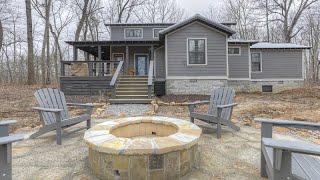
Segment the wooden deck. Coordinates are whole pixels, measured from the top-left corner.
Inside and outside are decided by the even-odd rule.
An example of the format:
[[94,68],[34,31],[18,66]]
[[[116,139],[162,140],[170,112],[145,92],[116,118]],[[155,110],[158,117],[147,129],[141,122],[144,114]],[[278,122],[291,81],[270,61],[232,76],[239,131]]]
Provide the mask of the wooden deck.
[[63,92],[67,95],[98,95],[101,93],[105,93],[111,90],[110,83],[112,76],[107,76],[87,77],[66,76],[62,76],[61,78],[60,76],[60,87]]

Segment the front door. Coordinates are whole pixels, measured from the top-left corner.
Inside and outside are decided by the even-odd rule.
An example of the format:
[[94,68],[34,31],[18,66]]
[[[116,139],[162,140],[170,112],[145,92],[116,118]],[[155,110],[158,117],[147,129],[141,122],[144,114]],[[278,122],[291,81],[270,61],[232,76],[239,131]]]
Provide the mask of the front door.
[[147,73],[148,61],[148,55],[135,55],[135,67],[136,75],[138,76],[142,76],[147,75],[148,71]]

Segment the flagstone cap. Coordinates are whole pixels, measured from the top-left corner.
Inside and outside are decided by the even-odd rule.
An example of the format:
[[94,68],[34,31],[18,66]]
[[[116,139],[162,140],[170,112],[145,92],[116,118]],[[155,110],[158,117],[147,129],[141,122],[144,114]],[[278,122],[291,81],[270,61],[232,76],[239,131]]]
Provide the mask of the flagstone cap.
[[[84,139],[88,147],[102,153],[126,155],[158,154],[162,154],[174,151],[178,151],[180,150],[187,149],[198,143],[202,130],[196,125],[188,121],[175,118],[164,117],[158,116],[144,116],[142,117],[131,117],[123,118],[112,120],[108,120],[95,126],[91,128],[85,132]],[[160,124],[172,126],[176,128],[175,133],[165,136],[146,137],[138,138],[129,138],[116,136],[111,132],[117,128],[138,123],[154,123],[155,125]],[[134,130],[132,127],[132,131]]]

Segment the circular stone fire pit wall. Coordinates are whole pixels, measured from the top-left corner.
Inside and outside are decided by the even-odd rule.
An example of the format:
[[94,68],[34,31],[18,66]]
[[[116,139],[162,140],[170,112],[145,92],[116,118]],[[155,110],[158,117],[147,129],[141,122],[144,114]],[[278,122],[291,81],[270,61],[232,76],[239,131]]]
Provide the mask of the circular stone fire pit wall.
[[161,117],[130,117],[107,121],[97,125],[86,131],[84,138],[89,148],[89,162],[93,173],[98,177],[102,179],[116,179],[120,178],[127,179],[176,179],[185,175],[194,167],[198,166],[199,158],[198,145],[198,141],[201,134],[201,129],[197,126],[187,121],[173,118]]

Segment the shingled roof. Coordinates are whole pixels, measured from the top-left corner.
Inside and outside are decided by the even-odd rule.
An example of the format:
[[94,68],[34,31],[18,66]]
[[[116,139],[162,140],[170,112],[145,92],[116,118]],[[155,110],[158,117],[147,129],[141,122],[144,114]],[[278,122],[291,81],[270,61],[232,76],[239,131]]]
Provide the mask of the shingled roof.
[[234,30],[227,26],[222,24],[208,19],[204,17],[199,14],[197,14],[183,21],[169,27],[159,32],[162,36],[169,33],[174,31],[189,24],[198,21],[196,22],[200,22],[208,26],[216,29],[229,35],[230,36],[236,33]]

